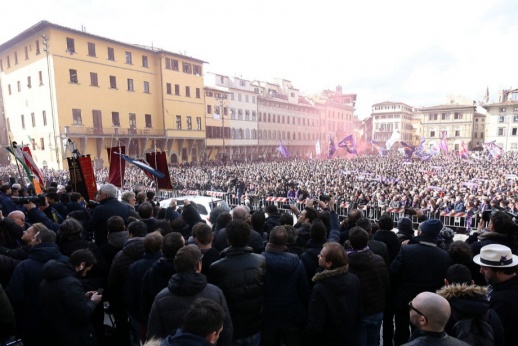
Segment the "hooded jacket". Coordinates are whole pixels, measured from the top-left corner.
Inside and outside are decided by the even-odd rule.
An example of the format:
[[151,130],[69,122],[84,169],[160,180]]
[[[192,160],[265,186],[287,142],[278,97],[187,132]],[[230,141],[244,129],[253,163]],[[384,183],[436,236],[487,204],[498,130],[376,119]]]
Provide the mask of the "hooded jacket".
[[306,322],[306,308],[309,297],[309,285],[306,276],[305,269],[297,255],[286,252],[268,251],[262,254],[266,257],[266,271],[264,285],[264,324],[279,327],[291,328],[296,327],[303,327]]
[[121,251],[118,252],[113,261],[109,272],[107,286],[108,290],[107,291],[108,297],[107,297],[115,308],[125,308],[123,295],[128,271],[130,265],[140,259],[144,254],[144,238],[139,237],[128,240]]
[[174,265],[174,258],[168,258],[162,257],[154,263],[150,269],[145,274],[143,280],[141,296],[140,302],[141,314],[143,321],[147,322],[153,301],[158,293],[168,286],[168,283],[172,276],[176,273]]
[[[449,301],[452,312],[450,318],[445,328],[446,334],[453,335],[452,331],[455,324],[462,319],[477,318],[481,318],[492,327],[495,340],[495,345],[504,345],[504,330],[500,319],[495,311],[489,307],[489,303],[486,299],[487,287],[463,284],[461,285],[456,284],[442,287],[437,293]],[[487,320],[484,319],[487,312]]]
[[349,252],[349,271],[357,275],[360,281],[363,297],[362,314],[367,316],[381,312],[385,309],[386,303],[385,298],[390,286],[389,274],[387,266],[384,260],[380,256],[376,255],[370,250],[358,252]]
[[325,270],[316,274],[313,278],[315,285],[311,293],[308,309],[308,323],[305,332],[306,345],[318,345],[322,346],[339,345],[357,345],[357,331],[361,315],[361,286],[358,277],[354,274],[348,272],[348,265],[330,270]]
[[234,330],[233,339],[239,339],[252,336],[259,332],[261,328],[263,303],[263,289],[265,273],[265,260],[264,256],[252,253],[251,247],[229,247],[222,255],[224,257],[210,265],[209,276],[209,281],[219,287],[224,293],[228,303],[232,318]]
[[43,268],[44,264],[51,260],[58,260],[65,262],[68,258],[64,256],[60,253],[57,245],[53,243],[41,243],[32,247],[30,251],[27,259],[19,263],[15,268],[8,285],[6,291],[16,313],[18,334],[22,336],[37,336],[42,330],[42,311],[40,299],[40,284],[43,278]]
[[225,312],[225,319],[222,332],[218,341],[218,345],[230,345],[232,338],[232,324],[226,300],[221,289],[211,284],[208,284],[205,276],[199,273],[188,272],[174,274],[169,281],[168,287],[163,289],[156,297],[153,303],[149,317],[147,335],[147,339],[153,337],[164,338],[173,333],[181,326],[183,316],[193,302],[198,298],[206,298],[211,299],[220,304]]
[[77,275],[75,268],[71,264],[51,260],[44,266],[43,271],[44,280],[42,282],[40,288],[40,292],[44,314],[53,336],[53,345],[97,345],[97,341],[91,321],[96,305],[94,302],[86,298],[83,286]]

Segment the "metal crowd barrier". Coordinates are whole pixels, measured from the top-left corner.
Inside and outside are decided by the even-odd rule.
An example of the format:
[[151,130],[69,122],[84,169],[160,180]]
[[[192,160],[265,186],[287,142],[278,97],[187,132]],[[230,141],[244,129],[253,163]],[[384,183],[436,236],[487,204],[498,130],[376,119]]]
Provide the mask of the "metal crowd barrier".
[[[268,205],[276,205],[278,210],[282,213],[286,212],[294,214],[291,210],[290,205],[295,205],[300,212],[305,208],[306,201],[301,201],[285,197],[259,196],[251,194],[244,194],[240,196],[236,194],[217,191],[189,190],[181,190],[179,191],[160,191],[157,195],[157,199],[164,199],[171,198],[183,195],[190,195],[211,196],[220,198],[226,202],[231,209],[239,205],[246,205],[252,210],[265,210]],[[424,214],[430,219],[440,219],[443,223],[445,227],[451,228],[458,233],[468,233],[471,229],[477,227],[479,220],[479,214],[472,216],[465,212],[433,212],[429,210],[423,210]],[[411,219],[415,230],[419,223],[416,216],[405,215],[405,208],[399,208],[381,207],[366,205],[360,205],[356,208],[362,210],[364,216],[369,218],[372,222],[377,222],[383,213],[388,213],[396,225],[400,218],[407,217]],[[346,219],[349,212],[353,206],[351,203],[341,203],[335,207],[340,221]]]

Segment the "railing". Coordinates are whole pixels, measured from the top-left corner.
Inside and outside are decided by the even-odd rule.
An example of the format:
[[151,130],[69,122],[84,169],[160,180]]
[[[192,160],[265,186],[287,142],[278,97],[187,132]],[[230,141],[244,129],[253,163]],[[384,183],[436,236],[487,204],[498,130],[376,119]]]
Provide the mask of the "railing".
[[[306,201],[300,201],[284,197],[258,196],[251,194],[244,194],[240,196],[230,193],[212,191],[194,190],[182,190],[178,191],[166,191],[162,192],[164,198],[156,197],[160,199],[173,198],[178,196],[187,195],[211,196],[222,199],[232,208],[241,205],[246,205],[252,210],[258,210],[265,209],[269,205],[276,205],[278,209],[281,213],[287,212],[292,213],[290,205],[295,205],[299,211],[303,210],[306,205]],[[469,232],[472,228],[476,228],[480,218],[478,214],[472,217],[466,213],[450,212],[441,212],[433,213],[430,211],[424,211],[424,214],[430,219],[440,219],[445,227],[451,228],[458,233],[464,234]],[[396,208],[376,207],[365,205],[360,205],[355,208],[362,211],[364,216],[369,218],[372,222],[377,222],[383,213],[388,213],[396,225],[397,221],[403,217],[409,217],[412,221],[414,230],[417,230],[419,223],[416,216],[405,215],[404,208]],[[335,207],[340,220],[344,220],[347,216],[349,211],[353,208],[353,204],[343,203]]]
[[141,129],[121,128],[117,127],[113,128],[100,128],[92,127],[70,126],[64,126],[61,132],[68,136],[71,135],[96,136],[158,136],[165,137],[165,131],[163,130],[149,128]]

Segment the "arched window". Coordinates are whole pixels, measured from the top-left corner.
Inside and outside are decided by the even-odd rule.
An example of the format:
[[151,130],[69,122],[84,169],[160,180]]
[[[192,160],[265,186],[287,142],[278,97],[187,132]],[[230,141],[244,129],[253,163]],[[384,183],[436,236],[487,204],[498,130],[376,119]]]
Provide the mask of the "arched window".
[[268,130],[268,137],[266,138],[271,139],[272,139],[271,130]]
[[253,129],[252,132],[252,139],[256,139],[257,134],[255,129]]
[[[262,131],[258,131],[259,138],[257,139],[262,139]],[[255,133],[255,128],[254,131]]]
[[271,122],[271,115],[272,114],[268,113],[268,122]]
[[267,132],[266,130],[263,130],[263,139],[268,139]]
[[285,140],[285,131],[283,131],[282,134],[282,140]]
[[276,136],[276,131],[273,131],[273,138],[274,140],[277,139]]
[[258,117],[258,121],[261,122],[262,120],[262,114],[263,113],[259,112]]
[[243,133],[243,129],[239,129],[239,137],[237,138],[242,139],[244,138]]
[[280,130],[278,131],[277,132],[277,138],[280,139],[281,139],[281,134]]
[[231,138],[234,139],[236,138],[236,132],[234,128],[232,128],[231,131]]

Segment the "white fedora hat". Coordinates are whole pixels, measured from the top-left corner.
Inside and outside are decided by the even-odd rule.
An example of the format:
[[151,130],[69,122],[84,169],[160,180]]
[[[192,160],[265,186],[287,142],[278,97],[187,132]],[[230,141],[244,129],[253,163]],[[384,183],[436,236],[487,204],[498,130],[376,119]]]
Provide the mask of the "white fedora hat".
[[497,244],[491,244],[485,246],[481,248],[480,254],[475,256],[473,259],[474,262],[482,266],[493,267],[499,267],[504,268],[509,267],[513,267],[518,265],[518,256],[512,254],[511,249],[503,245]]

